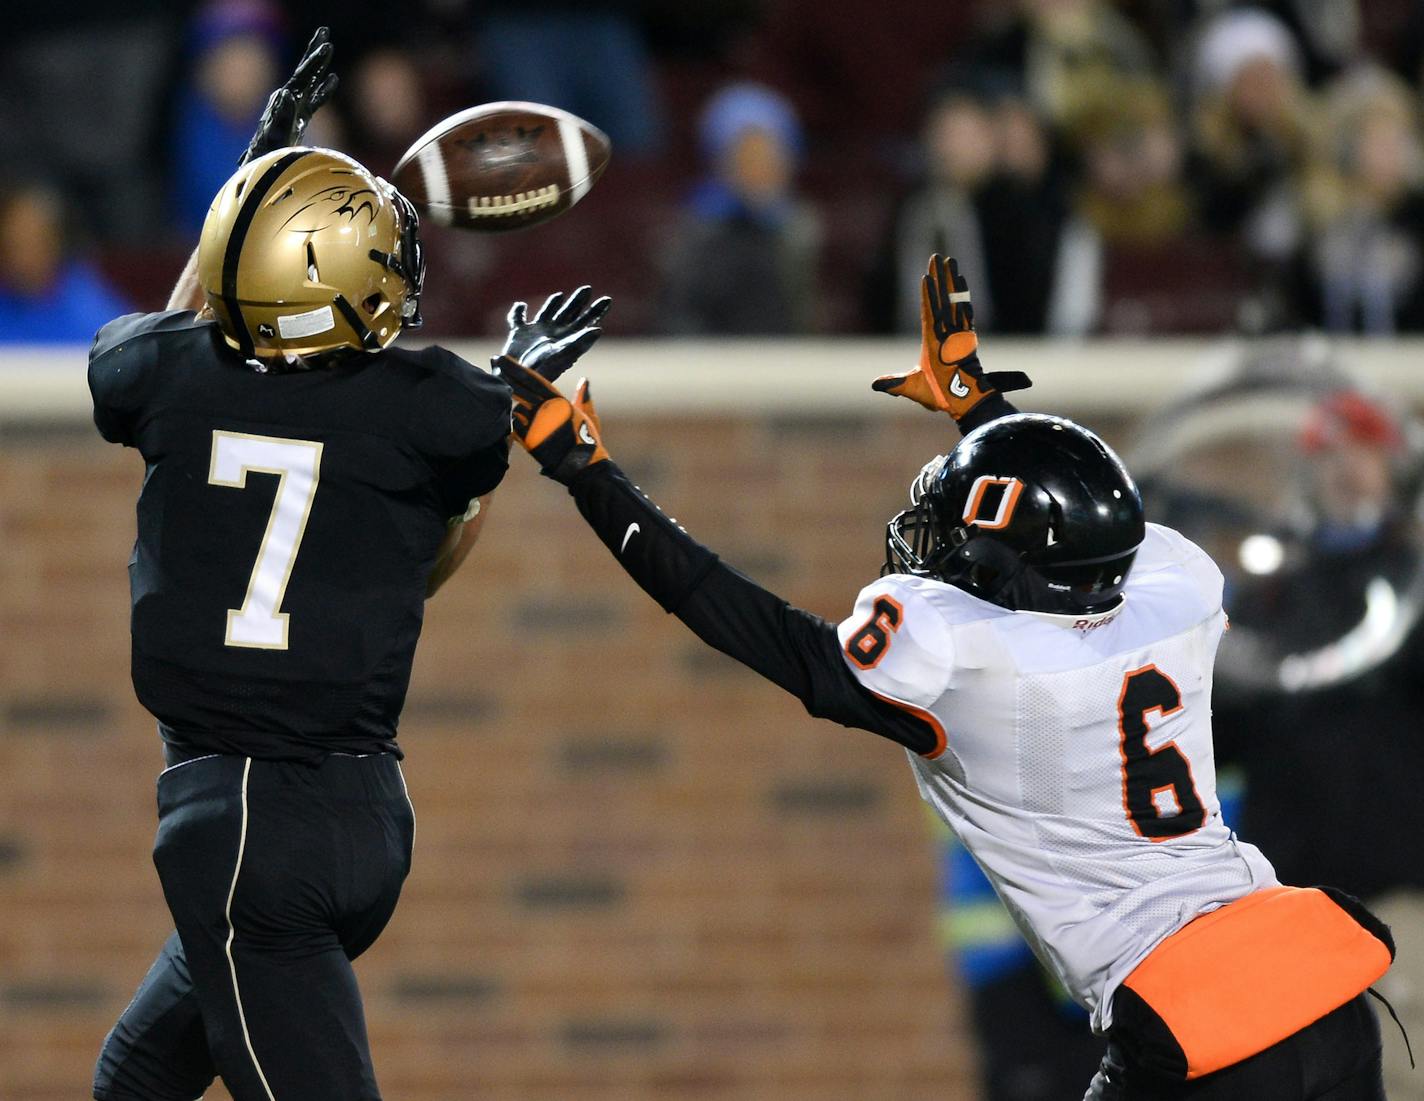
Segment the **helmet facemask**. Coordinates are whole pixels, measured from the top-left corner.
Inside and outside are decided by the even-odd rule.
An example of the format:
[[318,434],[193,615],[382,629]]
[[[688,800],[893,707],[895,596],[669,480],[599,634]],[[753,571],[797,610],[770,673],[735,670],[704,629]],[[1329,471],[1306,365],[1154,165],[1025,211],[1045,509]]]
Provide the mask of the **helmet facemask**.
[[927,577],[953,584],[994,603],[1005,603],[1000,598],[1020,580],[1027,568],[1021,556],[1008,547],[960,522],[944,523],[932,499],[916,499],[920,478],[912,489],[912,507],[896,515],[886,527],[886,560],[880,575],[896,573]]
[[895,515],[886,526],[886,558],[880,575],[899,574],[935,577],[945,558],[958,546],[943,537],[928,496],[933,480],[948,459],[948,455],[938,455],[925,464],[912,483],[909,494],[911,507]]
[[931,561],[940,558],[936,531],[933,518],[927,504],[900,511],[888,522],[886,532],[886,556],[880,575],[903,574],[919,576],[931,575]]
[[418,329],[423,323],[419,303],[425,275],[425,260],[419,234],[419,215],[413,204],[398,190],[382,178],[377,179],[397,211],[401,226],[397,251],[393,254],[374,249],[370,251],[371,259],[382,264],[405,282],[407,292],[401,307],[400,325],[405,329]]

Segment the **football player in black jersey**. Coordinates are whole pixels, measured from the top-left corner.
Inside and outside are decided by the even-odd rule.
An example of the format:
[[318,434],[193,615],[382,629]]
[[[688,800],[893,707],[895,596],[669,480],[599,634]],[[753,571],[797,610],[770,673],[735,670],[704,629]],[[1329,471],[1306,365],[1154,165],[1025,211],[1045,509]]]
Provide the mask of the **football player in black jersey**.
[[[374,1101],[379,1097],[351,960],[372,944],[390,917],[409,866],[416,823],[400,770],[396,731],[427,597],[453,572],[473,544],[489,497],[505,474],[512,401],[504,383],[440,347],[401,351],[392,342],[417,323],[424,270],[416,212],[394,188],[342,154],[298,146],[306,123],[335,85],[324,28],[288,84],[273,94],[251,147],[213,202],[197,249],[165,312],[121,317],[98,332],[88,365],[95,420],[104,439],[138,449],[146,463],[132,560],[132,675],[138,698],[157,718],[168,764],[158,781],[159,824],[154,857],[176,930],[103,1046],[93,1086],[98,1101],[193,1101],[220,1075],[236,1101]],[[603,309],[585,290],[552,301],[532,322],[514,318],[516,352],[537,342],[572,360],[592,342]]]

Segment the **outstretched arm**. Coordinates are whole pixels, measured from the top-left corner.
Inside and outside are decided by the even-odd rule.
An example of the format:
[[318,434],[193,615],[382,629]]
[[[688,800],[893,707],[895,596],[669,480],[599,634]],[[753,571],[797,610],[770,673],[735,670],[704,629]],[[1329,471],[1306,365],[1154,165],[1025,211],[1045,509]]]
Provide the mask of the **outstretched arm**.
[[555,377],[564,369],[535,349],[527,358],[529,367],[503,356],[495,366],[515,392],[514,434],[539,462],[544,473],[568,487],[584,517],[634,581],[712,647],[731,656],[800,699],[810,713],[887,737],[919,753],[936,754],[943,748],[942,736],[932,723],[873,695],[859,684],[844,659],[834,625],[794,607],[725,564],[661,511],[608,457],[586,381],[581,383],[572,402],[563,396],[543,374]]
[[204,306],[205,296],[197,275],[198,252],[196,248],[189,257],[170,295],[166,308],[170,310],[199,310]]
[[[311,117],[330,96],[338,83],[338,77],[329,71],[333,51],[327,27],[317,28],[292,76],[270,96],[253,138],[238,162],[239,167],[269,152],[299,144]],[[197,275],[198,252],[195,248],[185,265],[167,303],[168,310],[199,309],[204,305],[205,296]]]
[[934,754],[944,747],[933,725],[867,692],[849,669],[833,624],[774,595],[722,561],[669,518],[609,460],[586,469],[569,487],[582,515],[633,580],[707,644],[738,661],[799,699],[811,715],[879,734],[922,754]]
[[987,422],[1019,412],[1002,394],[1030,387],[1031,381],[1023,372],[984,372],[977,354],[978,338],[974,328],[972,302],[966,279],[960,274],[957,261],[933,254],[921,286],[921,316],[922,344],[919,364],[908,373],[878,377],[871,383],[874,390],[908,398],[929,409],[946,413],[954,419],[963,435]]

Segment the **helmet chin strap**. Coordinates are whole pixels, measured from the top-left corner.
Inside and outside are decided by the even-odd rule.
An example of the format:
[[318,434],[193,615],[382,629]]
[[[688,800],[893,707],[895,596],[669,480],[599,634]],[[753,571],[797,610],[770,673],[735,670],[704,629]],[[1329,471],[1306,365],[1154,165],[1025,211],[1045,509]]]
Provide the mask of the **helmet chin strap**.
[[971,591],[985,600],[1007,607],[1016,607],[1019,602],[1011,600],[1025,572],[1025,565],[1021,556],[994,538],[981,536],[976,538],[967,527],[959,527],[952,532],[950,538],[958,545],[944,565],[945,575],[967,582]]
[[334,299],[334,304],[357,335],[361,342],[364,349],[368,351],[381,351],[381,345],[375,333],[366,325],[359,312],[343,295],[337,294]]

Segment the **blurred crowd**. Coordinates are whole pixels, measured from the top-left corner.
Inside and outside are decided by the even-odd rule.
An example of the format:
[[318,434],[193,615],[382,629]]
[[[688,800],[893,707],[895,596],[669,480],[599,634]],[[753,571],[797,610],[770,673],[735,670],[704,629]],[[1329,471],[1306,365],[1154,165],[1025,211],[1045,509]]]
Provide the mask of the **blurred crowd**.
[[433,248],[428,318],[442,335],[490,332],[509,294],[584,278],[616,292],[615,328],[628,332],[731,334],[912,331],[917,323],[915,292],[924,256],[934,250],[956,254],[971,281],[982,329],[1027,334],[1267,332],[1304,327],[1381,334],[1424,329],[1424,175],[1420,123],[1424,0],[1026,0],[905,6],[884,20],[860,0],[710,0],[672,5],[636,0],[420,0],[402,6],[298,0],[134,0],[122,6],[80,0],[29,16],[0,49],[0,240],[10,261],[0,275],[0,340],[81,340],[125,302],[153,309],[196,236],[211,196],[232,169],[266,100],[317,23],[332,24],[342,89],[309,134],[387,173],[408,142],[445,114],[478,101],[521,98],[562,106],[597,123],[613,137],[615,165],[582,207],[549,226],[504,238],[447,234]]

